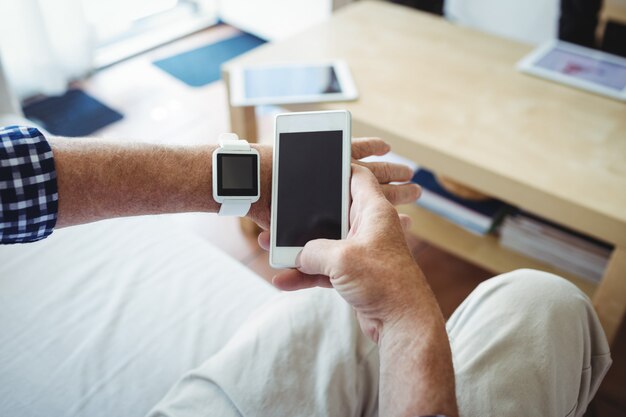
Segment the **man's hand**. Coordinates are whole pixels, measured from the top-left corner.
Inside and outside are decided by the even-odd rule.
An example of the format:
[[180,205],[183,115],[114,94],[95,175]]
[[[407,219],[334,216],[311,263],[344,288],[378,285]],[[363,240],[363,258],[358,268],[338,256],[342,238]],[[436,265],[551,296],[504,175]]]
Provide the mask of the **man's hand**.
[[[346,240],[319,239],[307,242],[297,261],[297,269],[283,271],[273,278],[274,285],[284,290],[294,290],[315,286],[334,287],[343,298],[354,307],[362,330],[379,345],[380,359],[380,383],[379,414],[387,416],[444,415],[457,416],[452,360],[443,317],[436,301],[420,269],[414,261],[406,243],[404,231],[410,224],[409,218],[399,216],[373,174],[363,167],[353,164],[351,191],[353,200],[350,212],[350,230]],[[269,234],[265,232],[259,236],[259,243],[266,249],[269,245]]]
[[[410,180],[413,174],[412,170],[405,165],[383,162],[363,162],[358,160],[375,155],[380,156],[390,151],[390,146],[382,140],[377,138],[354,138],[352,142],[352,157],[353,163],[366,167],[373,173],[381,186],[382,191],[389,201],[395,205],[413,202],[419,197],[420,189],[417,184],[410,184],[392,185],[391,182],[404,182]],[[252,206],[248,216],[264,229],[269,229],[272,179],[272,147],[267,145],[253,145],[261,155],[261,196],[259,201]]]
[[[346,240],[319,239],[307,243],[298,259],[299,268],[283,271],[274,277],[273,284],[282,290],[296,290],[314,286],[333,287],[356,309],[363,331],[377,343],[382,322],[391,323],[417,309],[418,294],[429,290],[420,270],[414,261],[406,243],[403,228],[410,226],[410,219],[405,216],[399,217],[392,203],[379,185],[380,178],[373,175],[361,166],[354,164],[351,184],[352,202],[350,213],[350,230]],[[259,244],[269,250],[269,231],[259,235]]]

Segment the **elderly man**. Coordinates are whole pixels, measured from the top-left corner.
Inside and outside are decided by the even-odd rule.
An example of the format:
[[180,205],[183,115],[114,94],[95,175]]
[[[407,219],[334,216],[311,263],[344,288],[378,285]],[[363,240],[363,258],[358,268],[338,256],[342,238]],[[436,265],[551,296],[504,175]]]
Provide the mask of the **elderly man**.
[[[556,276],[528,269],[502,275],[482,283],[464,302],[446,323],[421,271],[410,254],[404,235],[410,219],[399,216],[392,205],[416,200],[420,189],[414,184],[390,185],[411,178],[410,170],[397,164],[355,162],[352,166],[350,230],[347,240],[315,240],[308,243],[299,256],[297,268],[279,273],[272,281],[276,287],[289,291],[317,286],[330,288],[282,294],[245,323],[223,349],[183,377],[150,413],[155,416],[250,416],[254,415],[411,416],[445,415],[450,416],[582,416],[611,362],[606,339],[588,299],[576,287]],[[217,212],[220,205],[211,199],[213,146],[174,147],[80,139],[45,138],[37,129],[18,127],[0,128],[0,243],[17,243],[43,239],[56,228],[114,217],[192,211]],[[267,228],[270,204],[271,148],[258,146],[261,157],[261,198],[250,210],[249,217]],[[356,159],[389,151],[389,147],[379,139],[354,140],[353,155]],[[259,244],[267,249],[270,235],[264,231],[259,237]]]

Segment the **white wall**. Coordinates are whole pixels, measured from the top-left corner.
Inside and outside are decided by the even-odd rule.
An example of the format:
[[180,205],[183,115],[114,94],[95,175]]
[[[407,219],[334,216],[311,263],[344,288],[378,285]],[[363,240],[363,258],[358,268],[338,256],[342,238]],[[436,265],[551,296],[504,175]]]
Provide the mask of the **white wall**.
[[447,18],[456,23],[478,29],[493,34],[531,44],[538,44],[557,37],[559,15],[560,11],[559,0],[445,0],[445,14]]
[[14,115],[22,115],[21,109],[18,105],[17,100],[14,96],[9,89],[8,84],[2,65],[1,56],[0,59],[0,116],[9,114]]
[[284,39],[311,26],[323,21],[331,15],[333,7],[333,0],[222,0],[219,5],[221,18],[227,23],[265,39],[272,40]]

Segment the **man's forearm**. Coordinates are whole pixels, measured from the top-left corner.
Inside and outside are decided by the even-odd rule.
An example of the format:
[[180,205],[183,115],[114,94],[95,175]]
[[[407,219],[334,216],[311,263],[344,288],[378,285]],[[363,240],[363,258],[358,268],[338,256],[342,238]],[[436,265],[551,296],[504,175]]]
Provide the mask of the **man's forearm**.
[[[219,208],[212,195],[212,153],[216,147],[211,145],[201,146],[178,147],[150,144],[114,142],[95,139],[77,139],[51,138],[49,142],[53,151],[57,175],[59,198],[58,227],[90,222],[113,217],[182,212],[217,212]],[[262,197],[257,205],[269,204],[269,188],[267,175],[271,175],[271,169],[262,166],[261,193]],[[271,160],[265,162],[262,157],[262,165],[271,165]]]
[[425,285],[424,291],[416,300],[417,308],[411,310],[398,321],[383,329],[379,339],[380,361],[380,416],[412,417],[423,415],[435,415],[440,414],[452,417],[458,416],[456,402],[454,376],[450,347],[443,318],[431,292]]

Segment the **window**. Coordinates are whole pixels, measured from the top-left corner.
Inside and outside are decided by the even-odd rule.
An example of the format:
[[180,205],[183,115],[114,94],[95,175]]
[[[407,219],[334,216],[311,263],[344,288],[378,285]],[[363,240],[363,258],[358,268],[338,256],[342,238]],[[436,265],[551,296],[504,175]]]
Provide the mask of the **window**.
[[217,0],[83,0],[86,16],[92,28],[96,49],[95,55],[96,67],[103,67],[128,57],[217,23]]

